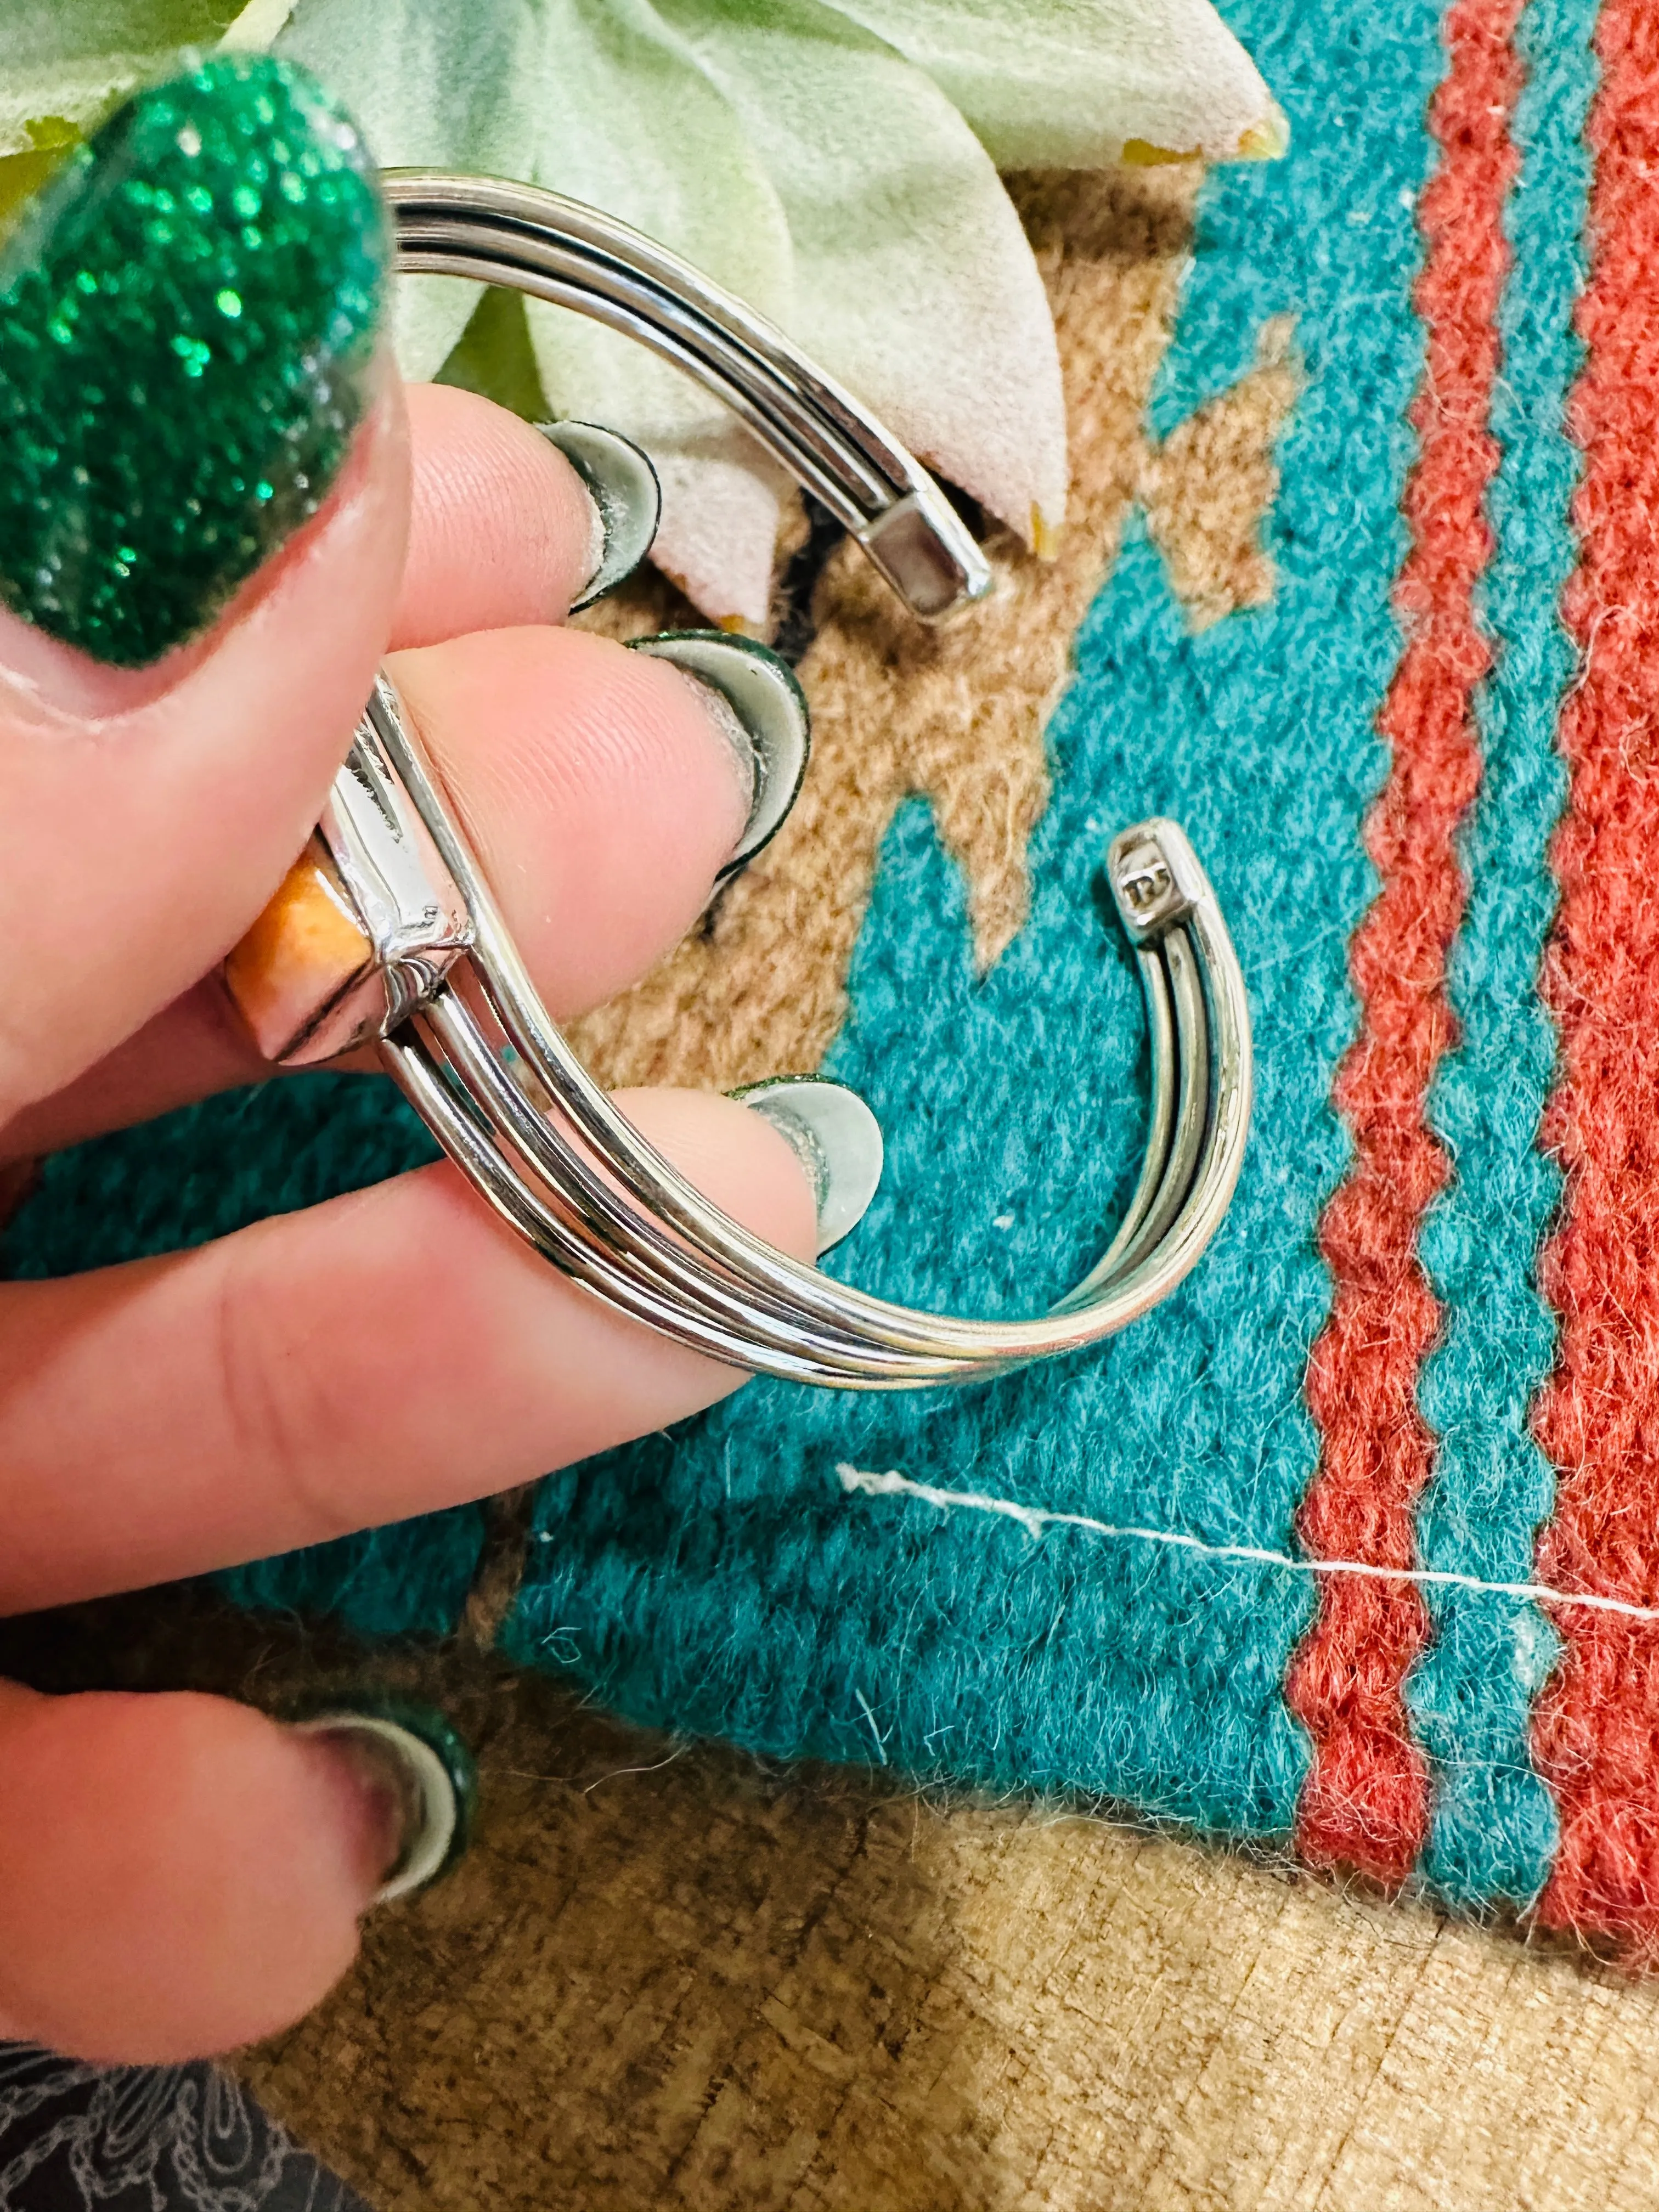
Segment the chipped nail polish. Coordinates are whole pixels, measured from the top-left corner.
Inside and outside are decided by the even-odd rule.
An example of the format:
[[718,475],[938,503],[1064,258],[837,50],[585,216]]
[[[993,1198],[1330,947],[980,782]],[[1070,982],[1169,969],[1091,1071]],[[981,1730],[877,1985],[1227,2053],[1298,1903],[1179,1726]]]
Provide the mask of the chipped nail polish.
[[728,1095],[765,1116],[794,1148],[813,1186],[818,1226],[817,1251],[820,1255],[848,1234],[864,1217],[879,1184],[885,1150],[878,1121],[864,1099],[848,1087],[816,1077],[781,1077],[735,1090]]
[[594,507],[596,538],[589,580],[570,606],[572,613],[584,608],[623,582],[648,554],[660,520],[661,495],[656,471],[647,453],[634,441],[608,428],[573,420],[538,424],[540,433],[561,451],[580,476]]
[[26,621],[106,665],[143,667],[206,627],[252,574],[323,504],[363,414],[390,262],[390,236],[371,161],[351,118],[301,69],[267,55],[222,52],[130,100],[54,174],[0,251],[0,599]]
[[629,641],[632,649],[680,667],[713,694],[714,703],[729,713],[732,748],[746,756],[752,778],[750,804],[738,844],[716,877],[717,887],[738,873],[780,830],[799,794],[811,753],[810,714],[804,693],[792,669],[771,649],[757,641],[714,630],[664,632]]
[[477,1802],[477,1772],[470,1748],[447,1717],[428,1707],[375,1697],[307,1715],[294,1722],[300,1733],[327,1738],[356,1765],[389,1805],[392,1855],[373,1903],[379,1905],[412,1893],[452,1869],[467,1849]]

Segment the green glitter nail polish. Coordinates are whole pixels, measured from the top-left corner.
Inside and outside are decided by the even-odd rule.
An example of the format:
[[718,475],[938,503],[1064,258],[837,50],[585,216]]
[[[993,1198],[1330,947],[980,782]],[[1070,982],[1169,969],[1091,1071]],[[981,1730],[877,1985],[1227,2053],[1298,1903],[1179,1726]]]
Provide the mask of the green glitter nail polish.
[[390,261],[389,234],[371,161],[353,123],[304,71],[267,56],[224,52],[128,101],[52,178],[0,252],[0,599],[27,621],[108,665],[143,666],[204,629],[260,564],[323,503],[362,418]]

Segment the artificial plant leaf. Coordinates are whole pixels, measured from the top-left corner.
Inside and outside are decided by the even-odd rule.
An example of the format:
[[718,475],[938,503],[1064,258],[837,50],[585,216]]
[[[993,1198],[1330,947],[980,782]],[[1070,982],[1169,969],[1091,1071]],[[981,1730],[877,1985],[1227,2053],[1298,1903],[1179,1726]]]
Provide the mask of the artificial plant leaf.
[[[538,0],[471,0],[465,8],[431,0],[298,0],[275,47],[314,70],[351,108],[382,167],[433,167],[522,177],[531,173],[542,45]],[[404,374],[416,380],[432,377],[459,337],[477,302],[480,286],[452,277],[430,276],[399,280],[394,336]]]
[[28,126],[55,119],[82,128],[97,119],[113,100],[141,81],[155,74],[179,47],[213,43],[238,9],[239,0],[9,0],[4,11],[5,61],[0,74],[0,155],[26,151],[39,143]]
[[1251,59],[1206,0],[836,0],[843,12],[886,40],[927,72],[964,116],[999,167],[1093,167],[1121,160],[1199,154],[1212,159],[1272,158],[1285,150],[1288,127]]
[[725,627],[759,635],[769,632],[775,555],[788,479],[769,461],[748,434],[729,418],[707,429],[662,434],[649,447],[662,488],[663,515],[651,558],[709,619]]
[[777,191],[787,217],[795,258],[794,303],[781,319],[793,336],[921,455],[1030,542],[1046,544],[1062,520],[1066,483],[1065,410],[1050,309],[1024,230],[985,149],[928,76],[822,0],[658,0],[661,10],[732,106]]
[[[536,145],[531,173],[537,183],[605,209],[671,247],[763,312],[783,319],[790,302],[792,257],[783,208],[733,112],[647,0],[537,0],[543,40],[535,74]],[[665,503],[654,558],[713,618],[759,625],[766,617],[778,513],[775,479],[750,438],[720,405],[635,343],[573,313],[529,301],[526,313],[542,384],[554,413],[604,421],[635,436],[659,465]]]
[[474,392],[532,422],[546,420],[548,410],[529,337],[523,295],[509,288],[487,288],[460,338],[438,373],[437,381]]

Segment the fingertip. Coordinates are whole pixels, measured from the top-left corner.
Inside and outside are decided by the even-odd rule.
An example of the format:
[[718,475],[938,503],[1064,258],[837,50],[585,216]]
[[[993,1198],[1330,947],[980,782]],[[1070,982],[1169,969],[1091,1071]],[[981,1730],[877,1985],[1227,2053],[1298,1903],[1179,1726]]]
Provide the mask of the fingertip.
[[469,391],[440,385],[414,385],[406,391],[415,462],[410,544],[393,641],[400,647],[430,644],[480,631],[562,621],[593,574],[600,524],[592,497],[573,465],[538,432],[508,410]]
[[408,448],[400,386],[382,374],[368,416],[325,505],[263,566],[205,634],[145,669],[106,669],[15,622],[0,637],[0,656],[15,648],[28,663],[0,672],[0,770],[11,819],[27,830],[13,839],[0,889],[0,921],[15,957],[7,1036],[17,1064],[0,1067],[0,1110],[16,1110],[58,1091],[194,984],[247,927],[305,841],[346,750],[387,636],[408,519]]
[[817,1194],[799,1151],[778,1127],[738,1100],[717,1094],[684,1090],[654,1089],[617,1092],[615,1103],[696,1187],[739,1223],[794,1257],[810,1262],[817,1253],[818,1237]]
[[676,668],[591,634],[537,626],[457,638],[438,647],[394,655],[391,672],[459,809],[523,952],[555,1012],[563,1018],[605,1000],[636,979],[695,922],[742,833],[750,799],[729,736],[700,688]]
[[146,1696],[103,1693],[48,1699],[9,1692],[0,1711],[9,1805],[28,1807],[29,1818],[0,1825],[0,2010],[47,2045],[97,2062],[167,2063],[229,2050],[289,2025],[318,2002],[355,1959],[359,1921],[386,1865],[385,1814],[357,1773],[325,1743],[295,1735],[247,1706],[191,1693]]

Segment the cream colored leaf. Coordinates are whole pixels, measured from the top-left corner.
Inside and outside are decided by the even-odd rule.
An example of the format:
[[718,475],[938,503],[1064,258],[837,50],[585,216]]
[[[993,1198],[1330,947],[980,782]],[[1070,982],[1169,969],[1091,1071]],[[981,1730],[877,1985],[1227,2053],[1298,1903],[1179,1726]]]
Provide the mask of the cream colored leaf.
[[734,109],[777,191],[788,221],[795,259],[794,303],[781,318],[793,335],[921,455],[1030,542],[1048,543],[1063,519],[1066,476],[1064,405],[1050,310],[1028,243],[988,155],[933,82],[884,43],[817,0],[659,0],[659,7]]
[[999,167],[1092,167],[1121,160],[1192,154],[1218,159],[1273,157],[1285,149],[1288,127],[1255,64],[1207,0],[836,0],[843,12],[889,41],[928,73],[969,121]]
[[[782,207],[732,111],[647,0],[539,0],[543,43],[536,77],[537,137],[532,173],[536,182],[607,210],[675,251],[766,313],[785,314],[792,289],[792,252]],[[778,511],[775,480],[754,442],[720,404],[633,342],[569,313],[531,301],[527,316],[541,381],[554,413],[605,421],[637,438],[658,462],[664,483],[664,512],[655,557],[711,618],[757,629],[765,623]]]
[[224,47],[238,50],[269,50],[292,15],[297,0],[247,0],[247,3],[228,26],[220,42]]
[[784,480],[743,433],[726,427],[706,437],[659,437],[651,449],[663,489],[663,518],[651,557],[709,619],[726,627],[763,635],[767,629]]
[[[465,9],[424,0],[298,0],[275,48],[313,70],[352,109],[381,166],[433,167],[523,177],[530,173],[535,137],[534,115],[543,46],[538,0],[473,0]],[[400,366],[410,380],[430,379],[447,357],[469,319],[481,288],[459,279],[428,276],[399,280],[393,331]]]

